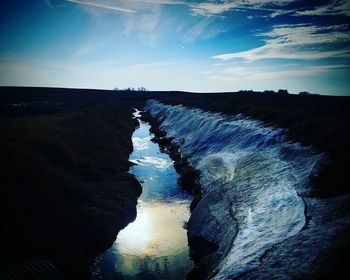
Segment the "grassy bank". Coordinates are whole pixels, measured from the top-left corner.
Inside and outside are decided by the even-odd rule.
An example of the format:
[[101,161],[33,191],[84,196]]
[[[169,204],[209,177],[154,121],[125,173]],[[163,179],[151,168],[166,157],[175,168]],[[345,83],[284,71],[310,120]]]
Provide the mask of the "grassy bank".
[[56,265],[66,278],[77,279],[86,277],[87,268],[92,257],[108,248],[113,242],[118,231],[135,218],[136,212],[135,205],[141,189],[137,180],[127,172],[130,166],[128,158],[132,150],[131,135],[138,123],[131,119],[132,108],[139,103],[126,96],[115,95],[110,92],[78,90],[21,88],[1,88],[0,96],[1,106],[0,174],[2,181],[0,190],[1,218],[2,223],[0,265],[5,266],[36,257],[44,257]]

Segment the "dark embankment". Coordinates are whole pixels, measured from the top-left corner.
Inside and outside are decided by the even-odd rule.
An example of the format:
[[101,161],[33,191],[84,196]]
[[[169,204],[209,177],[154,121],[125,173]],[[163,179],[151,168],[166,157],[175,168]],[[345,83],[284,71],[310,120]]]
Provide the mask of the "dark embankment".
[[288,137],[293,141],[297,141],[305,145],[311,145],[327,155],[328,161],[321,169],[318,176],[314,180],[313,184],[314,188],[314,196],[323,197],[329,197],[350,192],[350,147],[349,143],[350,135],[350,97],[326,96],[313,95],[305,96],[287,94],[259,93],[248,93],[243,92],[235,93],[215,93],[205,94],[172,92],[167,93],[158,93],[148,94],[152,97],[170,105],[182,104],[186,106],[202,108],[207,111],[220,112],[233,115],[241,113],[272,125],[278,127],[286,128]]
[[37,88],[0,88],[0,122],[1,138],[0,143],[1,165],[0,169],[1,183],[0,192],[1,238],[0,271],[6,267],[38,258],[43,258],[54,264],[66,279],[87,279],[88,265],[93,257],[111,246],[119,230],[126,226],[136,215],[135,203],[141,191],[138,181],[127,172],[130,166],[128,158],[132,148],[131,136],[137,124],[131,117],[132,107],[143,104],[131,96],[119,95],[106,91]]

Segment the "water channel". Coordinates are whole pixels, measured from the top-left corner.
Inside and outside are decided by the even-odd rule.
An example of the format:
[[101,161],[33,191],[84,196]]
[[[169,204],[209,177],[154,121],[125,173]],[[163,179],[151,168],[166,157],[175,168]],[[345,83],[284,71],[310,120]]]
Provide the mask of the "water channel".
[[92,279],[114,280],[119,279],[185,279],[186,275],[191,269],[191,262],[188,256],[187,234],[183,224],[189,219],[189,206],[192,197],[177,185],[178,176],[168,155],[160,152],[159,146],[151,141],[152,135],[149,131],[150,125],[140,120],[140,111],[136,110],[134,115],[139,121],[139,126],[135,131],[132,137],[134,149],[129,160],[135,164],[130,171],[142,184],[143,191],[138,201],[136,220],[119,233],[114,245],[106,252],[97,258],[92,270]]

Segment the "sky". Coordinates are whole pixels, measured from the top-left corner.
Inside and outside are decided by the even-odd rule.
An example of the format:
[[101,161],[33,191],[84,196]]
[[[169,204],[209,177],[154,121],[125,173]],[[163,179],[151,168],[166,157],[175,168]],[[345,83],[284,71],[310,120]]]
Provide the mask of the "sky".
[[202,92],[236,91],[241,90],[270,90],[287,89],[292,93],[303,91],[331,95],[350,95],[350,0],[314,0],[310,1],[290,0],[87,0],[6,0],[1,2],[0,19],[0,86],[39,86],[108,89],[134,87],[144,87],[150,90],[178,90]]

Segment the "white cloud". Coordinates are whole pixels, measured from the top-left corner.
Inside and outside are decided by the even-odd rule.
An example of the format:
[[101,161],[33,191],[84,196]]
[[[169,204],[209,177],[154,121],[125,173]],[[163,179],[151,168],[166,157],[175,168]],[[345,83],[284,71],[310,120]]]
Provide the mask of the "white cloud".
[[286,9],[287,5],[298,1],[294,0],[231,0],[211,1],[206,1],[202,1],[198,3],[189,4],[193,15],[198,16],[209,16],[218,15],[233,10],[260,10],[269,12],[269,15],[263,17],[275,17],[287,14],[316,16],[331,15],[343,15],[350,16],[350,0],[329,0],[329,3],[318,7],[316,2],[314,8],[302,10]]
[[150,46],[155,46],[157,39],[155,30],[160,23],[161,17],[161,9],[160,5],[153,5],[147,7],[141,12],[135,15],[126,15],[124,18],[124,35],[128,35],[132,32],[136,31],[139,34],[140,40]]
[[234,2],[215,3],[213,2],[204,2],[202,3],[194,4],[191,6],[192,12],[194,15],[199,16],[204,16],[220,14],[221,13],[226,12],[233,9],[238,7],[239,5],[238,3]]
[[209,72],[206,72],[206,76],[211,79],[218,80],[233,82],[244,81],[271,80],[275,80],[280,78],[284,78],[301,77],[318,75],[332,71],[342,70],[350,67],[347,65],[326,65],[308,66],[304,66],[293,64],[286,65],[277,67],[265,66],[246,66],[248,65],[237,67],[225,67],[221,69]]
[[323,52],[315,51],[305,51],[297,50],[291,47],[286,47],[282,48],[278,47],[276,48],[272,46],[265,46],[257,48],[248,51],[219,55],[212,57],[221,60],[230,60],[236,58],[242,58],[248,61],[252,61],[264,59],[294,59],[311,60],[327,58],[332,57],[350,57],[350,51],[346,50],[336,51],[321,51]]
[[197,40],[198,39],[205,39],[213,37],[222,31],[218,25],[213,24],[215,20],[215,18],[211,17],[205,17],[197,22],[196,24],[192,26],[184,33],[183,37],[185,42],[193,42]]
[[150,3],[154,4],[158,4],[175,5],[182,5],[187,3],[185,1],[169,0],[130,0],[128,1],[137,2]]
[[[129,66],[116,63],[111,60],[92,63],[74,63],[70,60],[37,60],[33,58],[17,57],[0,58],[0,85],[27,86],[36,86],[110,89],[115,88],[138,87],[143,86],[150,90],[177,90],[207,92],[232,91],[243,89],[251,89],[258,90],[287,88],[292,92],[297,92],[305,90],[326,94],[334,93],[348,95],[348,87],[343,77],[350,72],[349,65],[304,66],[297,63],[280,66],[265,66],[258,63],[221,62],[212,67],[208,65],[200,65],[192,61],[185,61],[149,63],[129,65]],[[328,76],[323,84],[322,81],[324,76]],[[332,78],[333,83],[325,82]]]
[[38,59],[23,57],[8,56],[0,59],[0,85],[34,86],[55,87],[89,88],[102,89],[124,88],[131,87],[137,88],[143,86],[150,90],[199,90],[203,86],[203,82],[199,73],[200,66],[195,63],[186,61],[163,61],[147,63],[131,64],[126,65],[111,59],[105,61],[91,62],[81,62],[78,60],[56,60]]
[[66,0],[66,1],[79,4],[81,5],[85,5],[93,7],[101,8],[119,12],[131,13],[135,13],[135,11],[133,10],[128,9],[115,5],[100,1],[93,1],[75,0]]
[[[114,11],[126,13],[134,13],[138,12],[140,8],[143,9],[144,5],[158,5],[162,4],[167,5],[181,5],[185,3],[181,1],[163,0],[130,0],[126,1],[120,0],[66,0],[66,1],[78,4],[97,8],[101,8]],[[51,0],[45,0],[49,6]]]
[[312,9],[301,11],[296,12],[296,15],[316,16],[333,15],[341,15],[350,16],[350,1],[346,0],[342,0],[338,1],[332,1],[326,5],[319,6]]
[[[192,1],[174,0],[130,0],[126,1],[120,0],[66,0],[66,1],[88,6],[107,9],[119,12],[132,13],[138,12],[139,8],[143,9],[144,5],[184,5],[189,6],[193,15],[198,16],[207,16],[218,15],[231,10],[262,10],[271,12],[271,17],[279,16],[288,13],[293,13],[296,15],[337,15],[341,14],[350,16],[350,1],[346,0],[332,1],[326,5],[316,7],[312,9],[299,11],[282,9],[289,4],[297,0],[221,0],[219,1],[207,0],[194,3]],[[44,0],[49,7],[52,7],[50,0]]]
[[280,25],[276,26],[269,32],[258,34],[261,36],[272,38],[267,40],[267,43],[276,44],[285,43],[289,45],[295,45],[316,44],[320,44],[350,41],[350,34],[346,32],[348,26],[344,24],[342,25],[320,26],[311,25],[303,24],[297,25]]
[[90,39],[90,40],[83,42],[76,50],[72,55],[71,57],[74,59],[78,59],[86,56],[92,53],[97,51],[106,44],[107,40],[102,39],[98,40],[96,40]]
[[[252,63],[248,64],[235,62],[225,66],[225,64],[214,67],[209,71],[203,73],[207,80],[228,91],[243,90],[256,90],[261,91],[269,89],[276,91],[281,88],[286,88],[292,93],[296,93],[302,91],[306,91],[323,94],[332,94],[336,93],[344,95],[348,95],[347,86],[343,90],[341,87],[337,88],[337,84],[341,85],[344,81],[340,78],[350,72],[350,66],[344,64],[316,65],[302,65],[299,63],[290,63],[282,65],[261,65],[261,63]],[[332,83],[328,83],[331,79]]]
[[240,9],[246,9],[263,10],[270,11],[275,13],[280,11],[279,7],[285,5],[294,1],[295,0],[227,0],[225,1],[217,1],[219,2],[209,1],[203,2],[190,5],[193,15],[198,16],[208,16],[217,15],[231,10]]
[[[162,18],[162,5],[184,5],[184,2],[172,0],[130,0],[126,1],[122,0],[67,0],[65,1],[76,3],[83,6],[86,11],[96,18],[100,18],[105,15],[105,11],[115,11],[119,13],[124,29],[122,33],[128,37],[132,32],[137,35],[142,43],[152,47],[157,44],[157,38],[158,34],[157,29],[160,25]],[[85,52],[86,48],[81,51]]]
[[345,43],[350,42],[350,34],[346,32],[347,26],[345,25],[322,26],[306,25],[301,24],[299,25],[282,25],[276,26],[269,32],[257,34],[257,36],[268,37],[264,41],[264,45],[247,51],[222,54],[214,56],[213,58],[221,60],[230,60],[236,58],[241,58],[248,61],[252,61],[264,59],[301,59],[306,60],[319,59],[333,57],[350,57],[350,49],[334,48],[334,45],[338,43]]

